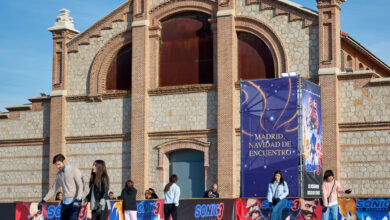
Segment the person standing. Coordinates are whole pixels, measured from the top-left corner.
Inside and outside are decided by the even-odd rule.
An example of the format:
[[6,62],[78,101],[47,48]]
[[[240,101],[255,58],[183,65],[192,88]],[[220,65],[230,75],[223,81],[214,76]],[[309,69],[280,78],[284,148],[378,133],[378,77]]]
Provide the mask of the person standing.
[[180,191],[180,187],[176,184],[178,180],[178,177],[174,174],[172,175],[171,175],[169,179],[169,183],[165,185],[164,192],[164,219],[169,219],[170,216],[172,216],[172,220],[177,220],[177,215],[179,203]]
[[344,191],[339,182],[334,179],[334,175],[332,170],[326,170],[324,174],[324,181],[322,185],[322,198],[324,207],[323,208],[322,220],[328,220],[329,218],[330,212],[331,214],[331,219],[336,220],[337,220],[339,211],[338,208],[338,204],[337,202],[338,198],[338,194],[348,194],[352,192],[353,191],[349,189]]
[[283,177],[282,172],[278,170],[279,171],[275,171],[273,178],[269,184],[268,188],[267,199],[271,206],[273,207],[271,215],[271,220],[281,220],[282,218],[282,211],[285,206],[286,206],[287,202],[286,198],[289,193],[289,190],[287,184],[284,180]]
[[56,176],[54,183],[51,187],[46,195],[43,199],[38,205],[38,209],[42,211],[42,207],[50,198],[54,196],[57,190],[61,187],[63,194],[63,198],[61,204],[61,219],[72,220],[78,220],[79,212],[81,208],[82,195],[83,191],[83,183],[80,170],[77,168],[72,166],[66,162],[64,155],[60,154],[56,154],[53,159],[53,163],[57,168],[59,170]]
[[219,194],[217,190],[218,190],[218,185],[215,183],[214,183],[211,188],[211,189],[205,191],[204,196],[204,198],[219,198]]
[[128,180],[127,182],[126,180],[125,186],[121,193],[121,197],[123,200],[123,205],[125,220],[137,220],[137,210],[136,199],[137,191],[134,187],[134,183],[132,180]]
[[92,220],[106,220],[108,217],[111,209],[108,196],[109,183],[109,179],[105,163],[103,160],[96,160],[93,164],[91,172],[91,176],[89,181],[89,185],[90,189],[89,193],[84,200],[85,203],[90,202],[90,208],[92,212]]

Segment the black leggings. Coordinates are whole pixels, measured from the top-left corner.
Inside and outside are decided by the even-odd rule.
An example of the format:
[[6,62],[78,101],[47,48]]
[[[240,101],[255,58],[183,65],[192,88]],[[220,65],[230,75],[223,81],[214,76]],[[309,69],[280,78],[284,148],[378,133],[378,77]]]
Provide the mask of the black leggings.
[[177,206],[174,205],[176,204],[164,204],[164,219],[167,219],[168,220],[170,215],[172,216],[172,220],[177,220]]

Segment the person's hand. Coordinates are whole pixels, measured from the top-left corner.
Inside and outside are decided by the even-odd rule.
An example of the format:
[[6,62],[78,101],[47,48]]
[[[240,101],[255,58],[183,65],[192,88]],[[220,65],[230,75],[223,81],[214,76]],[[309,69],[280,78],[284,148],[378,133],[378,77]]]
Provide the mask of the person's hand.
[[353,191],[350,189],[349,189],[345,190],[346,195],[347,194],[349,194]]
[[47,202],[45,200],[41,200],[43,201],[39,202],[38,206],[38,210],[42,210],[43,203],[44,204]]
[[210,190],[208,193],[208,197],[210,197],[212,195],[212,191]]
[[328,207],[323,206],[322,208],[322,212],[325,213],[326,212]]
[[80,208],[81,206],[81,204],[82,200],[80,199],[76,199],[73,203],[73,207],[76,208]]

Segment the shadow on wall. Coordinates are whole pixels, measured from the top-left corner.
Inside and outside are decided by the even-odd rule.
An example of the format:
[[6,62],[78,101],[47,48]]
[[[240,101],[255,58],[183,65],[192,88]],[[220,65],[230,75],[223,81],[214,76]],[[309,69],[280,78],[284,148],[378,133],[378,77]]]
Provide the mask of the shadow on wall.
[[[131,172],[131,140],[126,139],[122,141],[122,175],[121,182],[122,180],[121,188],[123,188],[125,183],[129,178],[130,180]],[[122,133],[126,135],[131,135],[131,98],[123,98],[122,101]]]
[[[208,137],[206,142],[210,142],[209,153],[209,167],[207,173],[207,180],[205,186],[205,190],[212,185],[212,184],[217,183],[217,177],[218,175],[217,170],[218,158],[217,147],[217,143],[216,138],[212,137]],[[217,92],[215,91],[211,91],[207,93],[207,114],[206,118],[207,122],[207,129],[217,129],[217,111],[218,107],[217,96]]]
[[[51,163],[50,154],[50,145],[48,144],[43,144],[42,149],[42,160],[41,187],[41,197],[45,196],[48,191],[49,187],[49,182],[45,182],[49,180],[49,167]],[[43,126],[42,135],[44,139],[49,139],[50,137],[50,102],[44,102],[43,105],[44,105],[43,112]]]
[[[309,26],[309,58],[308,62],[309,68],[309,73],[310,81],[315,82],[313,83],[318,83],[319,79],[318,80],[319,60],[319,52],[318,31],[318,27]],[[302,25],[304,25],[304,22],[302,22]]]

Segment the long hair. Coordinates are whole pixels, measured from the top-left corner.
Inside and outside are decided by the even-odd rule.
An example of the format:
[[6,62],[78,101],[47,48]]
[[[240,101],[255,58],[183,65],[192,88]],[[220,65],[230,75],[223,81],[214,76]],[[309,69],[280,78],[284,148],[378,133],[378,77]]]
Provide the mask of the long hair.
[[131,180],[127,180],[125,184],[125,185],[124,189],[127,190],[131,187],[134,187],[134,182]]
[[283,176],[282,171],[278,170],[274,172],[273,179],[272,178],[271,183],[273,183],[277,180],[275,178],[276,174],[280,174],[281,178],[280,179],[280,184],[284,185],[284,180]]
[[326,170],[324,174],[324,178],[322,179],[326,180],[329,176],[333,176],[334,178],[334,174],[332,170]]
[[172,175],[171,175],[169,179],[169,183],[167,184],[166,185],[164,189],[164,192],[168,192],[171,186],[178,181],[178,177],[174,174]]
[[91,171],[91,175],[89,183],[89,187],[91,188],[94,183],[101,191],[101,187],[103,179],[104,177],[106,180],[106,186],[108,190],[109,188],[109,178],[107,172],[106,166],[104,161],[102,160],[96,160],[94,163],[94,164],[96,168],[96,172],[94,173],[92,169]]

